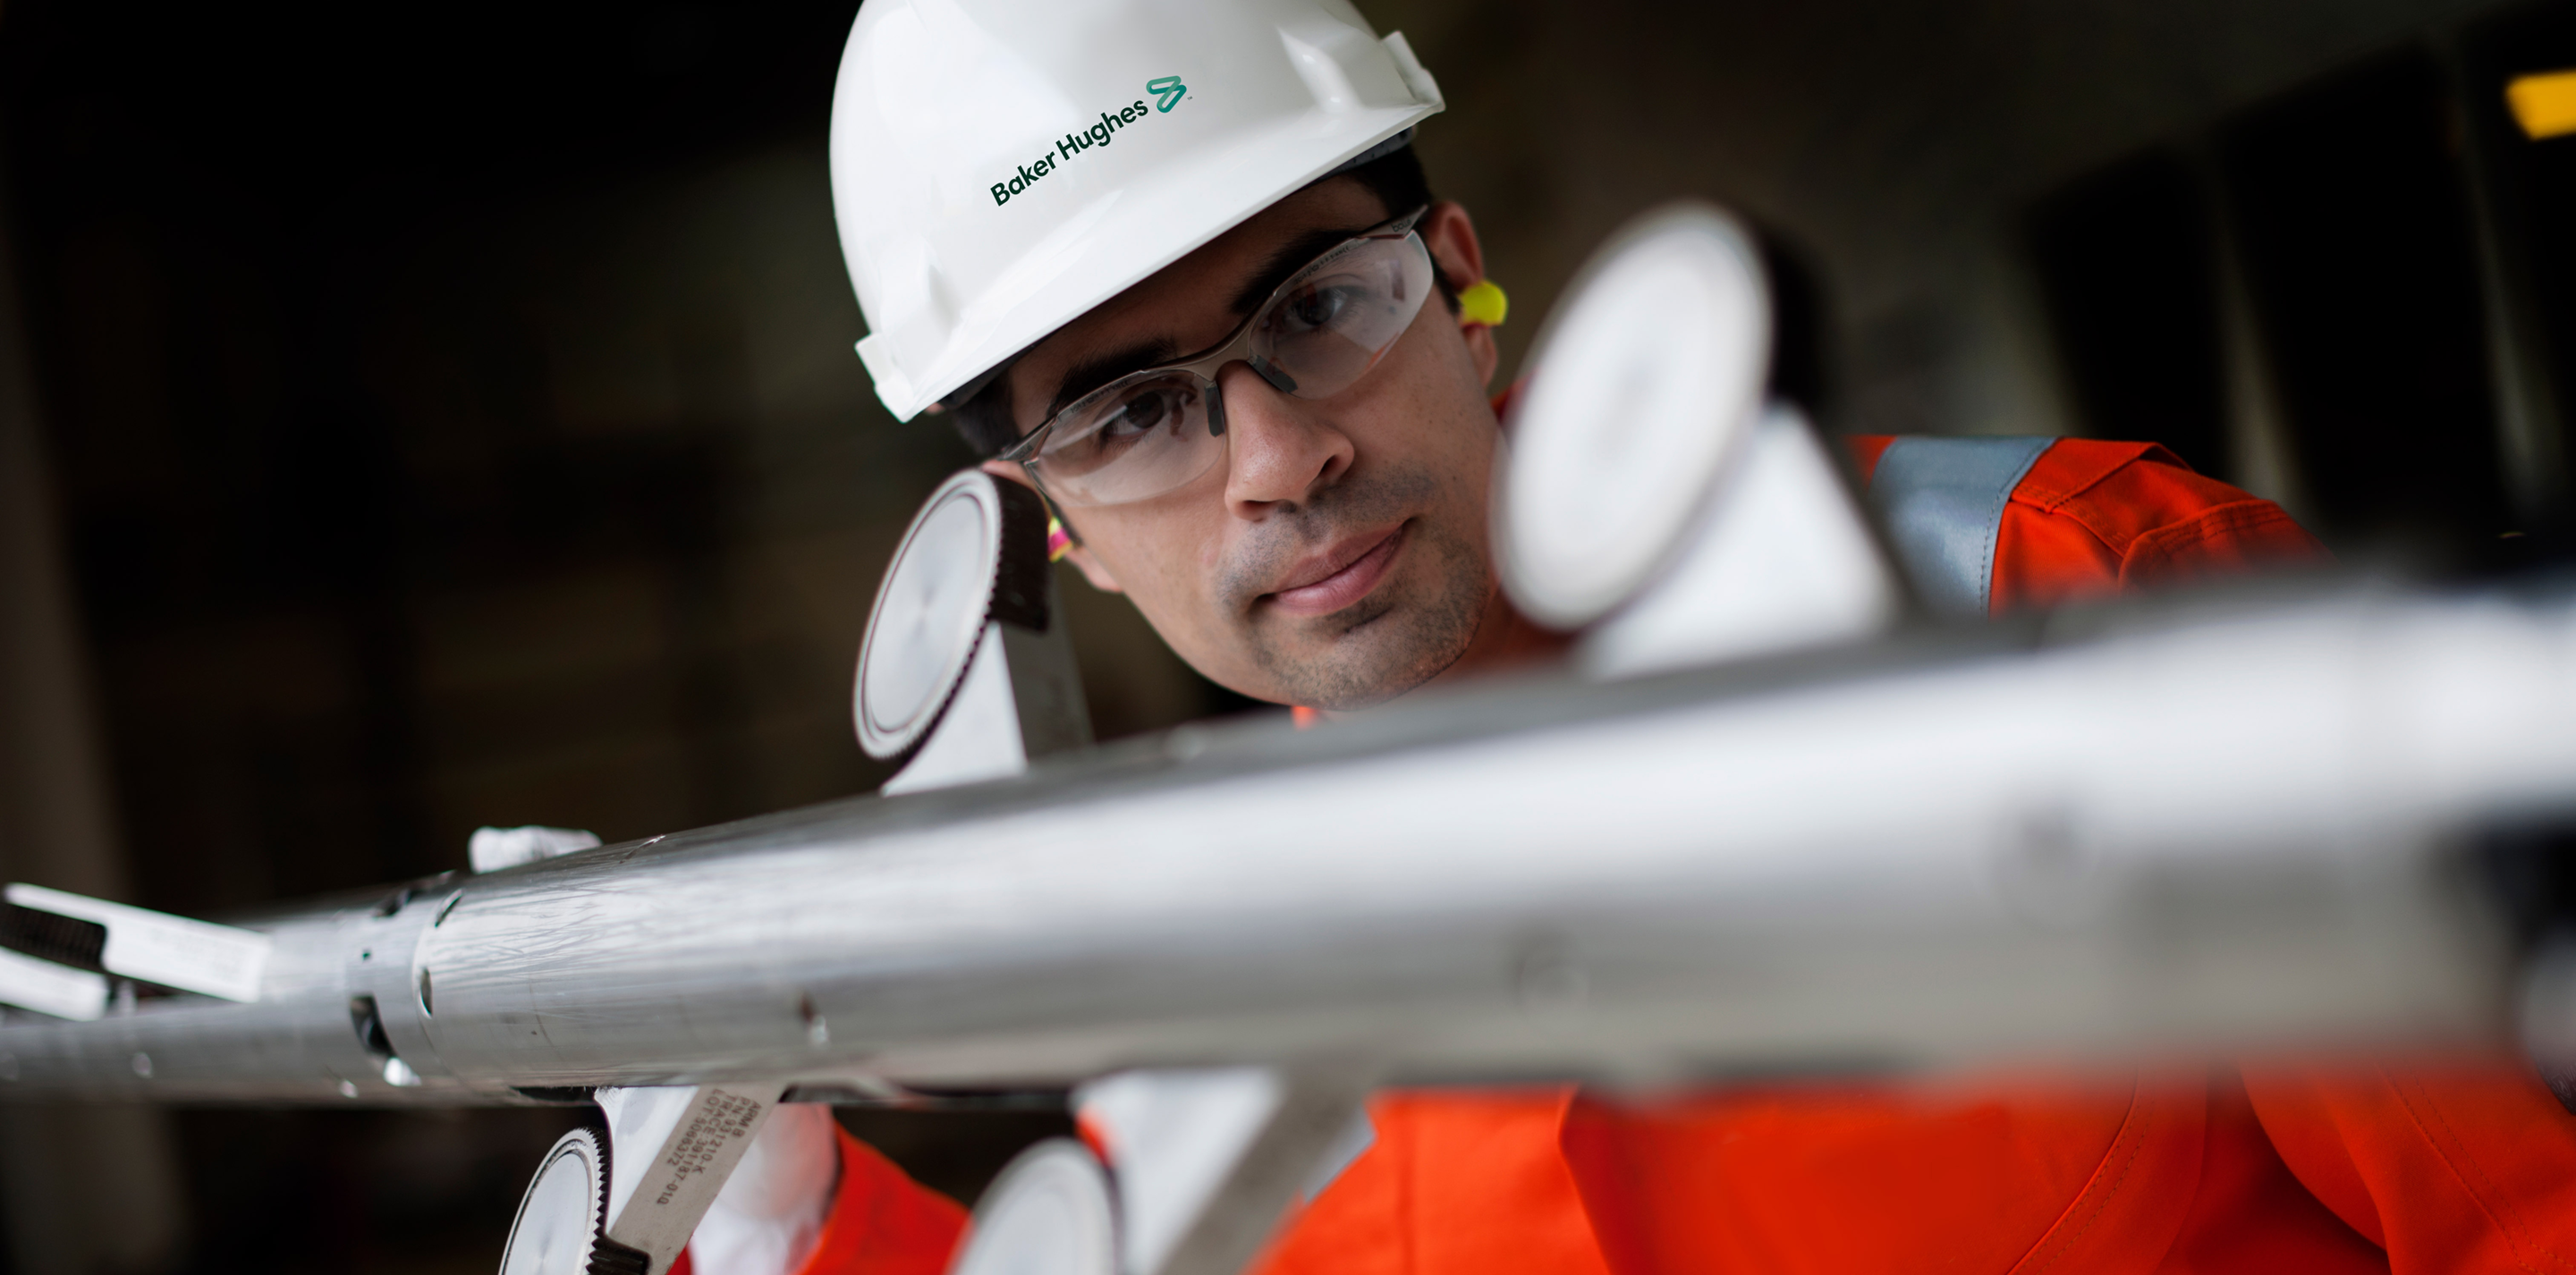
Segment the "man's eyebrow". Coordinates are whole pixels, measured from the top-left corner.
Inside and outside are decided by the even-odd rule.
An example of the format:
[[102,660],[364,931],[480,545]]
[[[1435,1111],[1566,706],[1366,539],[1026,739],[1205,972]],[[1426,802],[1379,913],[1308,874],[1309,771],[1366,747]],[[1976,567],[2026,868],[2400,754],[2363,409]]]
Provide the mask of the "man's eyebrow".
[[1293,238],[1274,251],[1264,264],[1233,298],[1230,304],[1231,312],[1239,317],[1247,316],[1293,275],[1329,250],[1364,233],[1365,229],[1327,229],[1310,230]]
[[1069,369],[1059,381],[1058,388],[1046,411],[1049,420],[1071,403],[1114,380],[1131,372],[1174,359],[1179,352],[1167,338],[1158,338],[1136,343],[1081,361]]

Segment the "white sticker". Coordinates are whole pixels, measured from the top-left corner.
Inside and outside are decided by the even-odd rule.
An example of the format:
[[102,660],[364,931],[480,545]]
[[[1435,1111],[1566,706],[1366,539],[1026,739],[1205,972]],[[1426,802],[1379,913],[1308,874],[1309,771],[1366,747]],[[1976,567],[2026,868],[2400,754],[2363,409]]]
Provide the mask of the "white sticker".
[[90,1022],[104,1016],[109,988],[105,976],[36,958],[0,947],[0,1002],[67,1019]]
[[5,891],[8,903],[104,925],[107,935],[101,962],[110,973],[164,986],[242,1002],[256,1001],[271,944],[268,936],[257,932],[189,919],[26,884],[10,884]]

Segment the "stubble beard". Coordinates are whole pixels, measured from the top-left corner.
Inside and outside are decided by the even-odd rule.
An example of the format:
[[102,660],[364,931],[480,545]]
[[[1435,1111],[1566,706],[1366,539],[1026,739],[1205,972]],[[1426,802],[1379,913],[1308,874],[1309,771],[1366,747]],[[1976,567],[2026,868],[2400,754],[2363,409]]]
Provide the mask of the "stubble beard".
[[1403,597],[1382,589],[1333,615],[1286,622],[1274,615],[1267,624],[1251,622],[1260,582],[1276,579],[1277,563],[1301,554],[1351,528],[1383,524],[1407,512],[1437,509],[1438,481],[1426,470],[1408,469],[1336,484],[1296,511],[1273,514],[1282,530],[1264,539],[1228,571],[1221,596],[1238,600],[1252,662],[1295,704],[1325,709],[1353,709],[1377,704],[1420,686],[1456,663],[1467,652],[1490,599],[1491,582],[1481,549],[1457,531],[1417,513],[1403,524],[1408,572],[1423,583]]

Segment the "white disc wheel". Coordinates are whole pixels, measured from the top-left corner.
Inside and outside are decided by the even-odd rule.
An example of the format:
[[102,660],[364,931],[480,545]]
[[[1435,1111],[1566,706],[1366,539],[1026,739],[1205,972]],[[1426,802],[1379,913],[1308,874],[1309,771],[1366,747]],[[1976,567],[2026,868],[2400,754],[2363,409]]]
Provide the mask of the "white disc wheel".
[[1686,536],[1725,466],[1741,451],[1765,399],[1772,342],[1771,298],[1753,239],[1736,221],[1711,206],[1693,203],[1650,213],[1608,242],[1584,268],[1539,335],[1530,377],[1511,410],[1509,455],[1497,478],[1495,535],[1502,581],[1522,612],[1551,627],[1570,631],[1596,621],[1640,590]]
[[505,1247],[500,1275],[592,1275],[602,1240],[609,1176],[605,1138],[593,1128],[582,1126],[562,1136],[546,1154],[527,1189]]
[[853,700],[854,724],[864,751],[879,760],[900,761],[926,741],[964,678],[989,618],[1004,618],[1043,630],[1045,601],[1045,508],[1034,494],[974,469],[955,474],[933,493],[905,533],[874,603],[861,648]]
[[950,1275],[1117,1275],[1115,1208],[1109,1176],[1096,1157],[1079,1142],[1062,1138],[1043,1141],[1016,1157],[996,1180],[976,1209],[967,1242],[950,1268]]

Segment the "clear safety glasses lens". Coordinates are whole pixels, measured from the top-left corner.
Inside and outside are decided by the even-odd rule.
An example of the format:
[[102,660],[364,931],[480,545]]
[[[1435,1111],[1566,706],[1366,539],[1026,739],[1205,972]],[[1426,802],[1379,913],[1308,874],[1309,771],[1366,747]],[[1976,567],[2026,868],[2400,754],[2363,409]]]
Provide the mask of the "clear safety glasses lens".
[[1029,463],[1051,495],[1067,505],[1106,505],[1149,499],[1189,483],[1207,471],[1225,451],[1223,404],[1212,376],[1234,360],[1249,360],[1272,385],[1299,397],[1318,400],[1341,392],[1369,372],[1412,322],[1433,286],[1433,262],[1418,237],[1408,234],[1354,238],[1292,276],[1224,347],[1190,363],[1131,374],[1074,403],[1051,419]]
[[1272,383],[1280,384],[1282,374],[1294,384],[1280,386],[1302,398],[1321,399],[1345,390],[1368,372],[1413,321],[1432,285],[1433,265],[1418,239],[1410,236],[1358,239],[1342,245],[1281,286],[1252,325],[1252,353],[1269,366]]
[[1223,454],[1222,423],[1211,429],[1211,412],[1217,412],[1214,383],[1192,372],[1177,370],[1143,374],[1142,379],[1123,380],[1074,404],[1055,418],[1052,430],[1030,464],[1051,495],[1069,505],[1104,505],[1147,499],[1187,484],[1204,472]]

